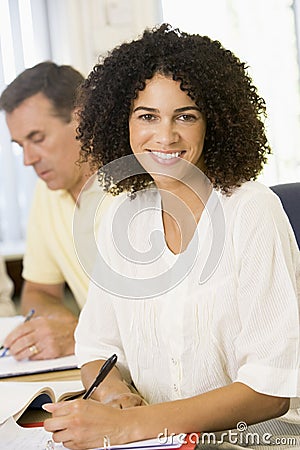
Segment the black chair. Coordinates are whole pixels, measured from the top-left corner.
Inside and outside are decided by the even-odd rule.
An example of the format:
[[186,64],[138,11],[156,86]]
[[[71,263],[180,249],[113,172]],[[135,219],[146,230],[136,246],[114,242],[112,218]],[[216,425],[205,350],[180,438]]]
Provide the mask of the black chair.
[[284,209],[289,219],[295,234],[299,249],[300,249],[300,182],[296,182],[294,183],[278,184],[270,187],[279,197],[282,203]]

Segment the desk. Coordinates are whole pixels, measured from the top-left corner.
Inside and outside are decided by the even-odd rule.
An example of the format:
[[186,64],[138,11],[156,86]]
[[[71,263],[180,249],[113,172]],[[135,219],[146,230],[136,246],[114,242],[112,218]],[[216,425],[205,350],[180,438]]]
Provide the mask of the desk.
[[1,381],[27,382],[36,382],[45,381],[43,382],[52,381],[67,381],[80,380],[80,369],[69,369],[67,370],[57,371],[26,375],[3,378]]

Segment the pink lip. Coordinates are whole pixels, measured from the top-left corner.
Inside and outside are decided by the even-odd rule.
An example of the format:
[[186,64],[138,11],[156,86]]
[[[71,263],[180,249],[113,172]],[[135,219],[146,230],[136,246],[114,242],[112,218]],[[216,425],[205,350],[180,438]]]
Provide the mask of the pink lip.
[[51,172],[51,170],[47,170],[42,172],[37,172],[37,174],[40,178],[45,179],[47,179],[49,175]]

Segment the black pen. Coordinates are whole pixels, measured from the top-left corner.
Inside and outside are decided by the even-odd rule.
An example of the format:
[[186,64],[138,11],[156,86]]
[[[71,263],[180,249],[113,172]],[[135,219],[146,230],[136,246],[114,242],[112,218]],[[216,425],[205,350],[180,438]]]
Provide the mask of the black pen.
[[94,391],[105,378],[109,373],[115,365],[117,361],[117,355],[113,354],[103,365],[94,381],[89,388],[85,393],[82,398],[87,399],[92,395]]
[[[32,308],[27,315],[26,315],[23,323],[25,323],[31,319],[35,312],[34,308],[33,310]],[[0,356],[0,358],[5,356],[7,352],[9,349],[4,347],[4,346],[3,344],[0,348],[0,350],[4,349],[3,353]]]

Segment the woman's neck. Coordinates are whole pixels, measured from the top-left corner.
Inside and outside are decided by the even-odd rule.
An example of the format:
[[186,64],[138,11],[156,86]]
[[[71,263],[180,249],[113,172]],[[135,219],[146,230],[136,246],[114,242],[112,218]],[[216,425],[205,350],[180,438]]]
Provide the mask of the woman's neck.
[[162,201],[162,216],[166,242],[171,251],[176,254],[183,252],[187,247],[192,238],[205,206],[212,189],[210,184],[205,183],[201,186],[195,186],[177,181],[179,182],[169,183],[168,186],[162,184],[158,187]]

